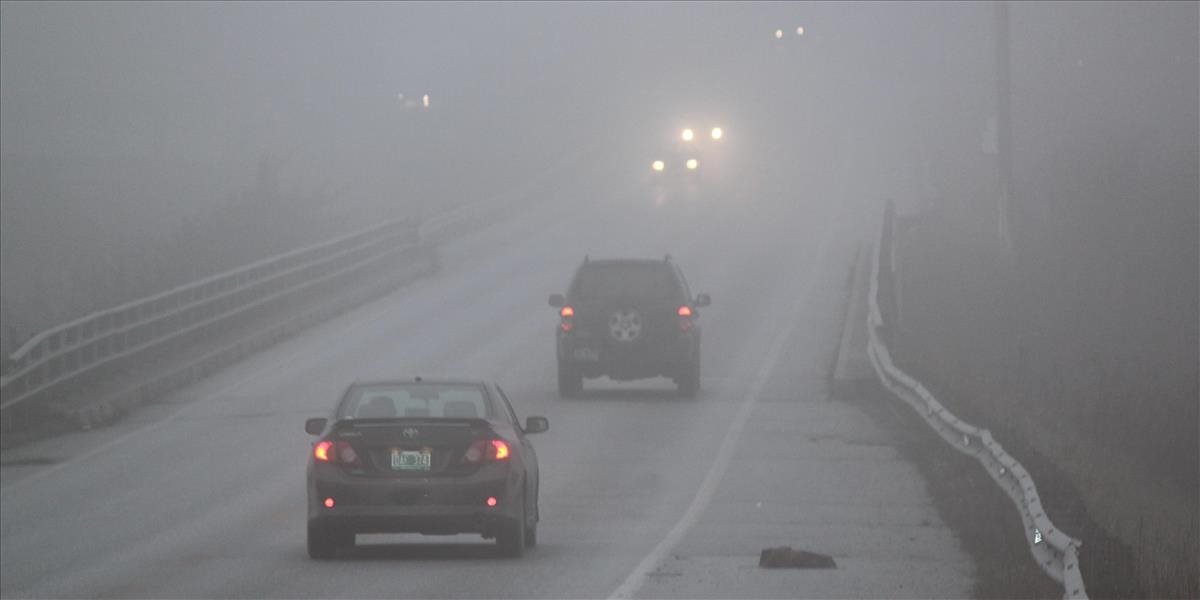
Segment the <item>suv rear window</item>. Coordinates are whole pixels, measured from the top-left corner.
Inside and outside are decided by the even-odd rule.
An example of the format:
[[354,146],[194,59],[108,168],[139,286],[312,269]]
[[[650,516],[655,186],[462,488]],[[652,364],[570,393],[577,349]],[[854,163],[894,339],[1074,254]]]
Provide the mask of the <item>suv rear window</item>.
[[600,298],[631,297],[665,301],[672,300],[679,297],[681,290],[670,265],[662,263],[628,263],[598,264],[594,263],[582,266],[572,286],[571,295],[577,298]]

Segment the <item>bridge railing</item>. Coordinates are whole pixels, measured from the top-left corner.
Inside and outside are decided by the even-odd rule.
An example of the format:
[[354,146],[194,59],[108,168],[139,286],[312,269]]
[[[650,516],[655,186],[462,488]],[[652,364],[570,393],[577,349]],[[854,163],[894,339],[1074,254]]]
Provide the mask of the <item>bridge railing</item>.
[[0,381],[0,409],[6,431],[16,409],[26,410],[83,378],[99,374],[128,357],[189,336],[197,335],[266,300],[302,292],[308,285],[370,261],[401,246],[416,246],[419,242],[415,224],[409,219],[397,219],[314,245],[308,246],[73,320],[37,334],[6,358]]
[[406,218],[388,221],[350,234],[272,257],[135,301],[96,312],[40,332],[7,357],[0,368],[0,430],[9,431],[45,403],[68,392],[75,385],[85,383],[175,343],[187,343],[254,309],[269,308],[312,290],[321,283],[415,249],[423,255],[413,260],[427,259],[421,248],[479,223],[502,218],[520,209],[536,187],[547,185],[555,175],[595,150],[595,142],[564,152],[559,160],[516,188],[431,215],[421,221]]

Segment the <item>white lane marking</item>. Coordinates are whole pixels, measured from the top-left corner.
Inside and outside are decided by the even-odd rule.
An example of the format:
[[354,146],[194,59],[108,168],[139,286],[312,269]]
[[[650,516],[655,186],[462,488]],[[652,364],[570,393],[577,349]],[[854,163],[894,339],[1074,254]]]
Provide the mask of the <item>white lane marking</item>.
[[779,360],[787,341],[798,327],[804,307],[809,303],[827,253],[834,227],[830,227],[821,241],[813,273],[801,297],[800,307],[789,311],[792,316],[786,327],[779,329],[761,368],[757,373],[748,394],[728,430],[714,461],[689,507],[671,530],[637,565],[620,586],[609,595],[610,600],[633,598],[643,585],[653,570],[682,539],[703,513],[710,501],[731,459],[744,426],[755,406]]

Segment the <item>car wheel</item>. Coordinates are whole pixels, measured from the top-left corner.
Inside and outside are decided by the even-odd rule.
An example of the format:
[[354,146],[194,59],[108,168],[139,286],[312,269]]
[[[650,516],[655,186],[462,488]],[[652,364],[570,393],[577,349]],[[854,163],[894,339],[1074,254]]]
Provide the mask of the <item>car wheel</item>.
[[[512,558],[519,558],[523,553],[525,545],[526,517],[523,505],[517,519],[503,524],[496,538],[496,542],[501,556]],[[521,505],[525,503],[523,497]]]
[[526,523],[524,531],[524,544],[526,548],[532,548],[536,546],[537,542],[537,527],[538,523],[536,509],[533,513],[533,518],[529,518],[529,511],[527,506],[526,508]]
[[583,378],[581,373],[576,369],[560,362],[558,366],[558,390],[561,397],[568,398],[577,396],[582,392],[583,384]]
[[322,525],[309,521],[307,528],[307,550],[311,559],[328,559],[334,557],[337,546],[337,540],[332,529],[327,525]]
[[685,368],[684,372],[676,379],[678,394],[683,397],[692,398],[696,396],[700,387],[700,365],[698,359]]

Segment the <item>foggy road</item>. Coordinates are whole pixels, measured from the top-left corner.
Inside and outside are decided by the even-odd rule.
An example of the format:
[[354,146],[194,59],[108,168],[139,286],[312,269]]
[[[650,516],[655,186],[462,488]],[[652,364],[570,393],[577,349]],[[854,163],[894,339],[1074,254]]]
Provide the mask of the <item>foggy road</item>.
[[[1200,597],[1200,392],[1200,202],[1200,6],[1195,2],[579,2],[300,3],[32,2],[0,1],[0,598],[721,598]],[[322,459],[304,421],[326,416],[352,381],[417,377],[495,379],[519,417],[547,416],[550,428],[529,439],[540,461],[538,544],[512,560],[481,536],[358,535],[355,548],[326,561],[306,526],[306,464]],[[571,370],[557,371],[556,337],[596,340],[575,290],[560,322],[557,299],[584,258],[660,258],[670,253],[695,299],[669,303],[681,342],[695,342],[690,317],[702,323],[699,394],[682,398],[672,380],[588,380],[577,398]],[[882,356],[925,389],[916,409],[969,435],[951,448],[875,381],[895,378]],[[871,325],[844,330],[857,261],[880,240]],[[760,568],[760,551],[787,546],[833,559],[836,568]],[[694,345],[678,374],[685,396],[695,388]],[[350,247],[379,223],[398,236]],[[836,363],[862,363],[858,377],[832,377]],[[389,263],[384,252],[422,254],[416,263]],[[838,362],[843,330],[857,357]],[[1011,457],[981,469],[970,455]]]
[[[521,215],[440,247],[442,270],[143,409],[115,427],[36,444],[21,451],[53,464],[6,467],[3,472],[2,595],[118,597],[637,597],[962,596],[969,593],[973,568],[935,512],[914,467],[899,458],[887,435],[852,405],[830,398],[829,371],[835,360],[854,245],[871,225],[861,221],[864,194],[879,192],[851,176],[851,165],[880,149],[841,137],[836,169],[799,187],[785,170],[745,205],[710,204],[707,210],[643,202],[644,190],[630,183],[566,190],[550,209]],[[353,553],[325,563],[309,560],[304,551],[304,466],[312,439],[301,430],[305,417],[322,416],[352,379],[419,375],[475,375],[500,381],[519,415],[546,414],[552,430],[533,439],[542,465],[540,544],[518,561],[497,558],[493,544],[476,537],[361,536]],[[588,381],[582,398],[560,400],[555,392],[552,330],[557,319],[545,296],[562,289],[582,256],[661,256],[669,251],[680,264],[696,292],[709,292],[715,303],[703,312],[702,390],[696,399],[678,398],[668,379],[625,383]],[[781,544],[832,555],[837,570],[758,570],[760,550]],[[604,172],[606,162],[580,167]]]

